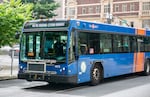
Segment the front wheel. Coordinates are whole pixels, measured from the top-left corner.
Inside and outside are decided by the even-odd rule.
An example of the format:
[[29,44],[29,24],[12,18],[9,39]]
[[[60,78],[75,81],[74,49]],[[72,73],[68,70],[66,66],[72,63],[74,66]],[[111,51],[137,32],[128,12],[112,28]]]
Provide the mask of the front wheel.
[[103,76],[102,72],[102,68],[99,67],[101,66],[95,65],[91,71],[91,85],[96,85],[100,83],[100,81],[104,78],[101,76]]

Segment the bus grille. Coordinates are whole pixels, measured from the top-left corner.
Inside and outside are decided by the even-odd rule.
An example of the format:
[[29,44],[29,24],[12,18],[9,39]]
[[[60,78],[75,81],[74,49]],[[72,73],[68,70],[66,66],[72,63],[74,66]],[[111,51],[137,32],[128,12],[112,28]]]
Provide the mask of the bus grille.
[[35,64],[31,63],[33,64],[28,64],[28,71],[39,72],[44,72],[45,70],[45,64]]

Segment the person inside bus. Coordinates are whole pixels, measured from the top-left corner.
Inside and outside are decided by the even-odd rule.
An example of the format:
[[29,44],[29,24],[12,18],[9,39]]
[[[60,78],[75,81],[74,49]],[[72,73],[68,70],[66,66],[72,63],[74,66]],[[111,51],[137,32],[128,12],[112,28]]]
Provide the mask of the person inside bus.
[[88,49],[87,44],[85,40],[86,39],[79,38],[78,42],[79,40],[78,46],[79,44],[79,52],[82,56],[83,55],[88,53]]
[[54,43],[54,48],[56,56],[63,56],[63,45],[65,44],[61,43],[61,42],[60,38],[57,38],[56,41],[55,45]]
[[81,54],[87,54],[88,52],[88,48],[86,44],[80,44],[80,48]]
[[52,51],[54,41],[53,40],[51,37],[46,37],[46,41],[44,45],[45,46],[44,49],[45,55],[49,55],[47,54],[51,52],[52,54],[53,50]]

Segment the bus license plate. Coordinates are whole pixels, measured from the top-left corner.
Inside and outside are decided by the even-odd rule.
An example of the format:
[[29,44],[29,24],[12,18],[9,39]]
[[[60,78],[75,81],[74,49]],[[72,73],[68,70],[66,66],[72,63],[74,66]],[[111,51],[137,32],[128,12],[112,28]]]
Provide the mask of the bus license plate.
[[36,74],[34,76],[34,80],[44,80],[44,75],[40,75]]

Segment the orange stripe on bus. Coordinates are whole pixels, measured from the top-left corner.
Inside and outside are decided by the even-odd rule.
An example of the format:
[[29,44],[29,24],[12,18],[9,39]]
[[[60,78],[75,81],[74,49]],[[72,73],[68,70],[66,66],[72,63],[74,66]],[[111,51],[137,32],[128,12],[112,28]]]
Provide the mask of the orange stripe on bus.
[[134,53],[134,61],[133,68],[133,72],[137,71],[135,69],[137,62],[136,63],[137,57],[137,53]]
[[134,67],[134,72],[140,72],[144,70],[144,63],[145,59],[144,61],[145,57],[144,53],[138,52],[140,53],[135,53],[134,56],[134,65],[135,69]]
[[[140,72],[144,70],[144,64],[145,58],[145,54],[141,52],[137,52],[139,53],[134,53],[134,62],[133,71],[136,72]],[[136,32],[137,35],[146,35],[146,31],[143,29],[137,29]]]
[[137,29],[137,33],[135,34],[140,35],[145,35],[146,33],[144,29]]

